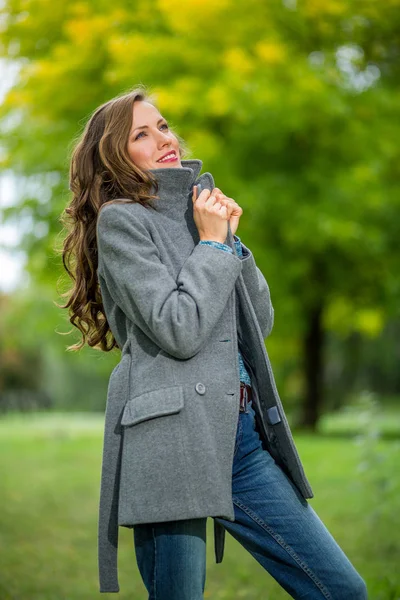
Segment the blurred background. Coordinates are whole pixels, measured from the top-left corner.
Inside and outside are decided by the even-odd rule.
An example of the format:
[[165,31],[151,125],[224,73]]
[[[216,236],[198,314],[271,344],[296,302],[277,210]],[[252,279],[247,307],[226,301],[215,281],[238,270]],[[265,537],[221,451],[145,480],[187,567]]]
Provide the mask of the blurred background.
[[[60,294],[72,288],[58,253],[65,235],[59,217],[69,202],[68,175],[70,153],[91,112],[102,103],[142,82],[157,96],[159,110],[187,142],[193,158],[200,158],[220,189],[244,208],[237,234],[250,249],[269,284],[275,312],[275,328],[265,341],[285,409],[315,497],[309,501],[366,581],[371,600],[400,599],[400,325],[399,231],[400,219],[400,0],[373,1],[319,0],[186,0],[86,1],[0,0],[0,474],[2,485],[0,520],[0,599],[55,600],[90,599],[97,594],[97,521],[104,414],[109,376],[121,353],[115,349],[107,354],[87,347],[76,353],[65,348],[81,339],[70,323]],[[223,564],[215,565],[213,552],[212,519],[208,520],[206,599],[282,599],[290,597],[232,537],[228,536]],[[136,566],[131,529],[120,528],[120,598],[148,598]]]

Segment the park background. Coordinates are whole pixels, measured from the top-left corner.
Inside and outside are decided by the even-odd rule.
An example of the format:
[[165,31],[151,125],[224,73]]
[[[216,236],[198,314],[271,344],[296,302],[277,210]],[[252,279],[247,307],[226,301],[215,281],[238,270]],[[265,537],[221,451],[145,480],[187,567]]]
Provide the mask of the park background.
[[[0,2],[0,66],[2,101],[0,110],[1,226],[2,276],[10,257],[23,257],[23,268],[15,286],[0,294],[0,476],[2,484],[0,520],[0,599],[5,600],[83,600],[97,596],[97,521],[104,415],[108,378],[119,359],[119,350],[106,353],[87,347],[75,353],[65,348],[81,339],[64,310],[59,308],[72,284],[63,268],[59,250],[66,235],[59,218],[69,202],[68,175],[70,153],[93,109],[114,96],[143,83],[157,96],[158,108],[188,144],[191,158],[200,158],[223,192],[244,208],[237,234],[252,251],[269,284],[275,312],[274,329],[265,342],[297,446],[315,495],[310,502],[366,581],[371,600],[400,599],[400,372],[399,271],[400,177],[400,0],[301,0],[186,0],[88,1],[4,0]],[[290,597],[229,534],[223,564],[214,564],[211,519],[208,521],[206,599],[278,600]],[[120,598],[148,598],[136,565],[131,530],[120,528]]]

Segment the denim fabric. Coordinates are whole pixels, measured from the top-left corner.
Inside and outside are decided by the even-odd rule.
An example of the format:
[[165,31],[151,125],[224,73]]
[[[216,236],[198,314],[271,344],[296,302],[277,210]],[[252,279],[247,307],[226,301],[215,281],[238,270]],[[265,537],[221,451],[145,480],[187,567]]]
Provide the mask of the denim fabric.
[[207,240],[203,240],[198,243],[201,245],[209,245],[214,247],[228,252],[233,253],[233,249],[229,246],[223,243],[217,241]]
[[[295,486],[276,464],[269,452],[262,448],[255,419],[255,414],[250,401],[245,412],[239,413],[233,464],[233,499],[235,514],[235,522],[215,517],[227,530],[293,598],[312,600],[364,600],[368,598],[366,584],[308,502],[301,495]],[[206,518],[135,525],[133,532],[137,563],[150,600],[202,600],[206,581]]]
[[[220,249],[226,251],[233,253],[233,251],[231,247],[225,244],[216,241],[208,240],[203,240],[198,243],[201,244],[206,244]],[[235,247],[238,255],[243,256],[242,246],[240,237],[236,235],[233,235]]]

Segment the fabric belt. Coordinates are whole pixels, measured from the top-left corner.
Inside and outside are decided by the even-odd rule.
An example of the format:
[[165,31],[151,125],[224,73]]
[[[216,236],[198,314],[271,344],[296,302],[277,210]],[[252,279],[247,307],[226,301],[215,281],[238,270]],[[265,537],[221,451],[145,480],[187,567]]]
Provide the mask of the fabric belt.
[[246,411],[247,403],[251,401],[252,397],[252,389],[250,385],[248,385],[241,381],[240,384],[240,407],[239,411],[241,412],[245,412]]

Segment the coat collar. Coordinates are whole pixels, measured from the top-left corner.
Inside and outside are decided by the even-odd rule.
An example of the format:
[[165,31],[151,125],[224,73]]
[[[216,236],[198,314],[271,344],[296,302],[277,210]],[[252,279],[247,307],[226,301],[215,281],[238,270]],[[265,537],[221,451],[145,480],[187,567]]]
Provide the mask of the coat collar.
[[[152,201],[152,207],[158,212],[163,213],[172,218],[183,219],[187,210],[193,211],[192,205],[193,201],[192,199],[193,187],[198,181],[202,180],[205,174],[198,177],[203,164],[201,160],[197,159],[181,160],[182,167],[170,168],[169,167],[154,169],[149,169],[156,179],[158,183],[158,193],[159,199]],[[155,189],[153,185],[151,193],[155,194]]]
[[[203,173],[199,176],[203,162],[199,159],[191,159],[189,160],[181,160],[182,167],[170,168],[148,169],[155,177],[158,183],[158,193],[159,199],[150,202],[151,207],[158,212],[164,214],[169,218],[179,222],[186,222],[186,226],[197,233],[197,228],[194,222],[193,213],[193,186],[201,182],[201,190],[206,189],[212,190],[215,186],[212,174],[208,172]],[[225,243],[229,245],[236,254],[233,235],[228,223],[228,234]],[[150,193],[155,194],[154,185]]]

